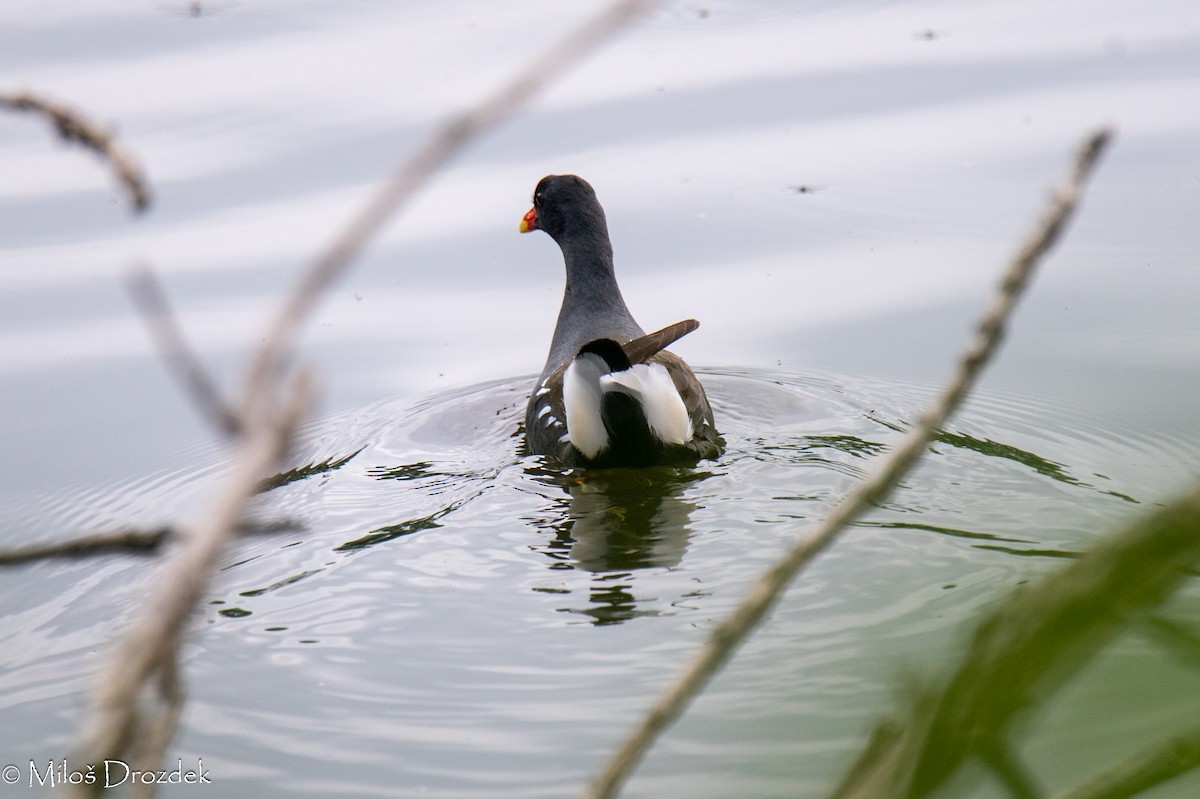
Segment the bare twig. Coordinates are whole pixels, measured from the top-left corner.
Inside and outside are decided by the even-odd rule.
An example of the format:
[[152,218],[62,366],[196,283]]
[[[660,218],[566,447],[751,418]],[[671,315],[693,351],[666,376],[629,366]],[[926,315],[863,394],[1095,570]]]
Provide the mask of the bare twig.
[[[311,388],[307,377],[302,375],[294,386],[286,408],[276,414],[249,419],[232,470],[225,480],[225,488],[203,519],[187,533],[183,544],[168,563],[158,589],[144,602],[144,614],[120,642],[97,692],[91,727],[80,755],[87,763],[119,759],[131,752],[148,771],[157,767],[179,714],[182,691],[176,671],[178,645],[190,615],[215,569],[225,545],[244,513],[247,503],[256,494],[263,475],[282,458],[293,430],[303,416]],[[81,786],[81,791],[94,794],[93,787]],[[158,688],[144,697],[151,685]]]
[[7,566],[54,558],[75,558],[110,552],[149,553],[156,551],[174,532],[169,526],[142,530],[124,529],[83,536],[66,542],[24,547],[0,552],[0,566]]
[[[125,528],[81,535],[67,541],[0,550],[0,567],[19,565],[36,561],[52,559],[82,558],[108,554],[155,554],[166,542],[180,537],[181,531],[171,525],[141,529]],[[243,522],[239,524],[236,531],[238,535],[274,535],[284,532],[302,529],[303,525],[299,521],[286,519],[267,523]]]
[[[477,106],[450,121],[393,176],[316,261],[283,306],[248,368],[239,414],[240,449],[223,491],[201,524],[195,527],[168,565],[161,584],[145,604],[146,613],[121,642],[99,688],[91,728],[82,755],[86,763],[118,758],[129,752],[148,770],[160,762],[181,707],[182,689],[176,673],[178,647],[183,629],[248,501],[261,488],[271,466],[281,458],[298,416],[300,391],[293,392],[290,400],[282,401],[282,386],[293,358],[299,331],[321,296],[390,217],[425,184],[427,180],[470,141],[504,121],[526,100],[655,2],[648,0],[618,0],[521,71],[515,78]],[[286,402],[292,410],[280,416],[280,406]]]
[[109,132],[73,109],[38,96],[29,91],[0,93],[0,108],[37,113],[47,118],[54,126],[60,137],[69,142],[76,142],[94,151],[110,163],[128,192],[135,211],[142,212],[148,208],[151,197],[146,179],[134,160]]
[[286,367],[292,356],[297,331],[325,290],[342,275],[355,257],[392,216],[411,199],[424,184],[472,140],[503,123],[538,92],[614,35],[638,15],[659,4],[662,0],[618,0],[560,40],[479,104],[452,118],[379,189],[371,201],[357,214],[306,274],[274,320],[264,343],[250,369],[248,381],[250,385],[262,383]]
[[236,435],[242,427],[241,421],[224,400],[210,374],[189,346],[174,317],[160,283],[149,269],[142,268],[131,273],[128,279],[129,290],[164,360],[184,386],[185,392],[195,403],[201,412],[226,435]]
[[[133,770],[145,773],[158,771],[164,754],[182,714],[186,701],[186,695],[180,673],[178,650],[177,645],[165,656],[158,674],[158,692],[163,705],[161,711],[146,723],[139,742],[131,748],[130,764]],[[133,796],[143,799],[152,799],[156,790],[156,785],[137,782],[132,785]]]
[[734,612],[714,628],[702,649],[671,684],[583,793],[589,799],[614,796],[661,732],[678,717],[764,617],[796,575],[835,540],[841,531],[865,510],[881,502],[900,479],[912,468],[947,419],[959,406],[1003,337],[1005,326],[1037,263],[1058,239],[1082,196],[1083,186],[1113,134],[1107,129],[1091,135],[1079,150],[1067,181],[1056,191],[1040,224],[1015,255],[990,307],[978,327],[975,340],[961,358],[956,374],[933,407],[924,415],[897,448],[865,480],[856,485],[807,538],[799,541],[774,565],[764,573]]

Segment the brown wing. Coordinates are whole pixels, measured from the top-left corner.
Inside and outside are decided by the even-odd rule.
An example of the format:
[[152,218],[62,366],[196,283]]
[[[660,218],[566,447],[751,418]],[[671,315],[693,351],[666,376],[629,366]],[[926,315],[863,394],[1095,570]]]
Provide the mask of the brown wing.
[[715,458],[722,452],[724,443],[714,424],[713,414],[703,387],[688,364],[680,357],[666,350],[668,346],[699,327],[699,322],[694,319],[686,319],[626,343],[622,347],[631,363],[653,362],[665,365],[681,397],[693,425],[693,438],[686,446],[702,458]]
[[635,339],[623,344],[622,347],[631,364],[635,364],[644,362],[660,351],[664,350],[680,338],[698,328],[699,322],[694,319],[686,319]]

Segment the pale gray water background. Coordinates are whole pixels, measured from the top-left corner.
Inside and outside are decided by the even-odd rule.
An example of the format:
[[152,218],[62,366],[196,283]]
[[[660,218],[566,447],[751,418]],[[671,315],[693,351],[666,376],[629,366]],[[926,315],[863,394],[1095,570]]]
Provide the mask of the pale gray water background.
[[[766,626],[647,760],[628,796],[817,796],[837,779],[910,674],[935,672],[990,603],[1196,476],[1200,446],[1200,12],[1190,0],[1154,2],[672,3],[455,161],[334,291],[306,339],[323,385],[323,413],[307,432],[296,464],[359,453],[342,468],[266,495],[258,513],[305,523],[302,532],[245,541],[230,555],[186,649],[189,704],[177,756],[205,761],[222,796],[556,796],[571,795],[764,566],[828,508],[936,391],[998,274],[1086,131],[1112,123],[1120,132],[1065,243],[1045,266],[982,390],[902,491],[804,574]],[[483,94],[594,6],[556,3],[206,3],[194,18],[185,3],[6,1],[0,8],[0,83],[45,91],[116,125],[157,190],[152,213],[132,220],[109,174],[88,154],[53,142],[43,122],[0,115],[0,545],[66,537],[79,531],[184,518],[200,505],[225,456],[158,362],[120,282],[130,265],[148,263],[162,276],[194,343],[225,381],[233,381],[283,290],[380,180],[448,114]],[[676,348],[701,368],[731,448],[718,463],[637,483],[566,485],[518,454],[514,433],[530,376],[541,367],[561,292],[560,256],[549,238],[515,233],[537,178],[560,170],[591,179],[608,211],[625,298],[647,328],[695,315],[704,325]],[[94,672],[154,577],[152,561],[124,557],[29,566],[0,573],[0,765],[69,754]],[[1200,713],[1200,677],[1143,639],[1129,635],[1032,724],[1024,752],[1047,787],[1059,788],[1188,723]],[[1152,795],[1191,798],[1200,792],[1195,775]],[[1194,585],[1172,613],[1196,618]]]

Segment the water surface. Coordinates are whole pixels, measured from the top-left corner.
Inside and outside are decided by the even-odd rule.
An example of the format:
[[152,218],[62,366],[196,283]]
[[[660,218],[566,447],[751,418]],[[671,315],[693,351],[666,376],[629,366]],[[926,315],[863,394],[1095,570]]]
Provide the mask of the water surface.
[[[648,758],[628,796],[813,796],[831,787],[912,674],[935,674],[953,660],[972,623],[1009,589],[1053,570],[1106,531],[1162,501],[1197,472],[1197,199],[1200,192],[1200,18],[1189,3],[1165,0],[1131,9],[1120,3],[670,3],[457,160],[332,293],[305,343],[322,381],[323,406],[290,461],[312,473],[264,494],[254,514],[292,528],[239,541],[210,589],[185,652],[190,699],[176,753],[203,760],[226,793],[261,796],[569,796],[760,572],[823,514],[899,437],[936,391],[994,280],[1083,135],[1101,123],[1120,129],[1069,238],[1046,265],[982,389],[885,507],[875,510],[803,575],[765,626]],[[199,514],[228,457],[159,364],[120,283],[131,264],[149,264],[162,278],[197,349],[231,387],[281,291],[381,179],[447,114],[484,92],[587,10],[534,1],[504,11],[488,3],[203,4],[197,17],[182,3],[7,3],[0,11],[0,69],[8,85],[41,89],[115,124],[154,182],[156,207],[132,221],[108,173],[87,154],[56,145],[35,120],[0,116],[0,441],[0,543],[11,545],[122,525],[147,526]],[[538,177],[559,170],[586,175],[607,207],[625,298],[648,329],[693,315],[704,325],[676,348],[701,369],[730,448],[700,468],[572,478],[521,454],[516,429],[532,372],[543,362],[561,291],[560,255],[550,239],[514,232]],[[133,556],[36,564],[0,574],[0,764],[67,755],[107,646],[154,582],[154,562]],[[1197,675],[1143,637],[1121,639],[1029,728],[1023,750],[1047,788],[1062,788],[1197,717]],[[1183,799],[1200,790],[1194,775],[1154,794]]]

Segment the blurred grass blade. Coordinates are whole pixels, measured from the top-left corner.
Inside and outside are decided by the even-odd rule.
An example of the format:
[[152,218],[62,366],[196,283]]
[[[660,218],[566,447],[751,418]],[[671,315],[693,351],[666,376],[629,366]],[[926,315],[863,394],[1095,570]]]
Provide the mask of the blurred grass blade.
[[1123,762],[1103,772],[1095,778],[1068,791],[1055,795],[1054,799],[1125,799],[1170,780],[1200,765],[1200,728],[1196,728],[1152,749],[1138,754]]
[[837,799],[927,796],[948,781],[969,760],[985,761],[1011,789],[1016,787],[1010,777],[1022,773],[1009,754],[1008,734],[1024,713],[1041,707],[1119,632],[1143,620],[1170,596],[1200,561],[1200,488],[1199,484],[1187,494],[1098,544],[1069,566],[1034,585],[1015,591],[977,629],[962,664],[941,687],[921,693],[906,718],[881,723],[866,751],[834,794]]

